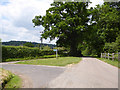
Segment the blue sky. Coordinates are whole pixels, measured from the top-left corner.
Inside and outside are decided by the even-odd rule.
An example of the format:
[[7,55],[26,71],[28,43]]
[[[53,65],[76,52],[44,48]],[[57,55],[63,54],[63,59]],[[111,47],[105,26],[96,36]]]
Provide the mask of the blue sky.
[[[39,32],[43,30],[43,27],[38,27],[34,28],[33,26],[32,19],[37,15],[45,15],[46,10],[50,7],[50,4],[54,1],[52,0],[0,0],[0,37],[2,40],[3,41],[7,41],[14,40],[23,41],[40,42],[39,37],[40,37],[40,33]],[[101,4],[104,2],[100,0],[93,1],[95,0],[90,0],[93,2],[90,6],[94,7],[97,4]],[[47,40],[43,40],[43,43],[49,43],[49,40],[48,38]],[[55,44],[56,40],[51,41],[50,43]]]
[[0,0],[0,4],[2,5],[6,5],[10,2],[7,0]]

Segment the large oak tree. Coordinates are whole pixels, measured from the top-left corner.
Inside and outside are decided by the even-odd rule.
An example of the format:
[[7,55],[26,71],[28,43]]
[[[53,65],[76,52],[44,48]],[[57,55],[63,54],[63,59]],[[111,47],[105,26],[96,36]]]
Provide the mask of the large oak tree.
[[70,49],[70,55],[75,56],[81,56],[81,52],[77,50],[79,44],[82,43],[83,43],[86,31],[88,30],[88,26],[89,16],[90,14],[88,10],[87,9],[89,3],[87,2],[55,2],[50,5],[53,6],[46,11],[46,15],[44,16],[38,15],[40,16],[34,16],[36,17],[32,20],[35,26],[40,26],[41,24],[44,28],[44,33],[42,35],[43,38],[47,39],[49,37],[51,41],[57,37],[58,38],[57,45],[60,46],[69,47]]

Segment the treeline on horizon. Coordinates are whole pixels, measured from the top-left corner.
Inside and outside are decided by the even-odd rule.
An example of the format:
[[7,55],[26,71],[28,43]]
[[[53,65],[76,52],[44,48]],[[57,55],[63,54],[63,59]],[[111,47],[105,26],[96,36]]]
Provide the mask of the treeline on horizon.
[[43,44],[35,42],[21,41],[9,41],[7,42],[2,42],[3,47],[4,45],[9,46],[22,46],[35,47],[48,46],[51,48],[53,48],[57,46],[54,44],[49,44],[41,43]]

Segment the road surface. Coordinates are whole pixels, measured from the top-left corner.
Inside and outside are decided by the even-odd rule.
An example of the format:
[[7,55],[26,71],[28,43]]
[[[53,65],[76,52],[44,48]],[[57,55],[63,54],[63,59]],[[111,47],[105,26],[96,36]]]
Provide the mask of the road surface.
[[63,71],[64,73],[65,68],[63,67],[46,66],[34,65],[28,65],[12,64],[8,64],[4,63],[6,64],[2,64],[2,68],[7,69],[5,70],[9,70],[14,73],[19,75],[23,80],[23,86],[21,87],[26,88],[43,88],[47,87],[48,83],[52,80],[59,76]]
[[40,88],[46,88],[44,87],[53,88],[118,88],[118,68],[108,64],[95,58],[87,58],[83,57],[83,59],[80,63],[67,67],[56,67],[36,65],[21,65],[15,64],[17,65],[10,63],[12,64],[3,64],[3,68],[11,71],[20,75],[24,80],[25,85],[26,85],[27,82],[27,86],[24,86],[22,87]]
[[113,66],[103,62],[95,58],[83,58],[83,59],[80,63],[73,66],[68,69],[63,73],[55,79],[49,83],[49,87],[52,88],[118,88],[118,68],[117,68]]

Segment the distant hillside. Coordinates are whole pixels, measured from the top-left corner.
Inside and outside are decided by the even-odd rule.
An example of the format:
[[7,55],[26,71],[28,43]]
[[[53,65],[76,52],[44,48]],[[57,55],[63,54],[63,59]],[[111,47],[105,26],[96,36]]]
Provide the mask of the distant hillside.
[[[10,41],[8,42],[2,42],[2,45],[13,46],[21,46],[27,42],[28,41]],[[56,46],[57,45],[52,44],[48,44],[42,43],[43,46],[44,45],[45,46],[49,45],[48,46],[52,48]],[[34,46],[35,47],[39,46],[37,45],[40,44],[41,46],[41,44],[36,42],[31,42]]]

